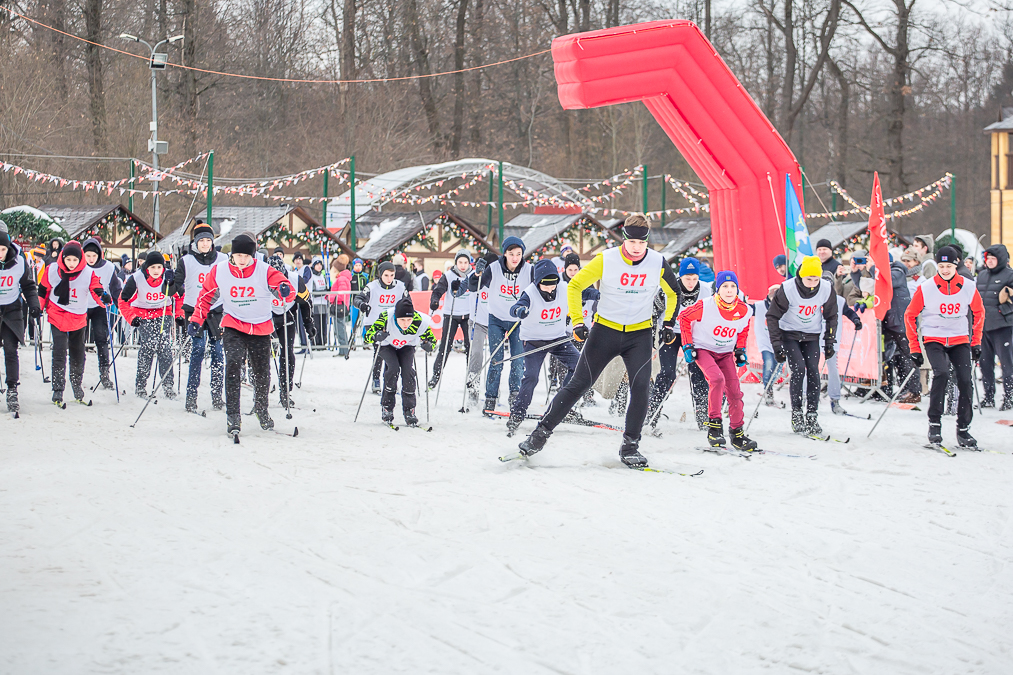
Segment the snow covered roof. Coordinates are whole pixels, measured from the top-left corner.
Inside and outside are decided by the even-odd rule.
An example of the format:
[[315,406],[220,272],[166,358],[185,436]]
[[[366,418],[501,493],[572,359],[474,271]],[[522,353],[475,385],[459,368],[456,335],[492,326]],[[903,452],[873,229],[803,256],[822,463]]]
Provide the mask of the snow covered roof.
[[701,219],[679,219],[668,223],[662,228],[655,228],[651,233],[652,240],[657,236],[661,240],[665,240],[665,245],[660,251],[669,262],[681,256],[692,247],[711,234],[711,228],[710,217]]
[[[831,244],[831,248],[835,248],[856,235],[868,229],[868,220],[847,222],[841,221],[832,221],[810,233],[810,240],[815,250],[816,242],[822,239],[827,239]],[[911,243],[904,237],[891,228],[887,228],[890,232],[896,235],[904,245]]]
[[144,221],[120,204],[110,205],[43,205],[38,208],[59,223],[73,240],[86,230],[100,220],[114,211],[121,210],[137,226],[155,235],[157,239],[161,239],[161,235],[156,232]]
[[525,245],[525,251],[527,256],[532,254],[554,238],[565,233],[575,226],[582,226],[586,223],[592,224],[596,227],[602,228],[602,224],[589,214],[520,214],[504,224],[504,237],[515,236],[521,238]]
[[1013,131],[1013,107],[1001,108],[1001,120],[985,127],[984,132],[988,133],[1006,131]]
[[[248,232],[255,237],[292,211],[295,207],[288,205],[279,206],[213,206],[211,225],[216,235],[216,244],[228,235],[227,240],[242,232]],[[185,246],[190,240],[191,222],[181,226],[165,237],[160,244],[167,249]],[[205,213],[199,212],[192,215],[202,219]]]

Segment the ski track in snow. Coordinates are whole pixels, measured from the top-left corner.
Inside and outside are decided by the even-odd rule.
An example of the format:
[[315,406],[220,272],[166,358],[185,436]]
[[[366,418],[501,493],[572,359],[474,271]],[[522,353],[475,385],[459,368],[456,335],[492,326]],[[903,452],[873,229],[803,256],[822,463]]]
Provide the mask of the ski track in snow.
[[[129,428],[144,401],[97,390],[92,408],[55,409],[27,350],[22,350],[22,420],[1,420],[3,479],[0,491],[0,673],[701,673],[944,674],[1013,672],[1009,480],[1013,477],[1013,455],[961,452],[953,459],[924,448],[925,412],[891,410],[870,440],[864,437],[872,422],[821,414],[825,432],[853,438],[848,445],[814,442],[789,434],[789,411],[763,407],[749,432],[765,449],[819,456],[815,461],[767,455],[746,460],[694,451],[706,438],[693,424],[686,380],[681,378],[666,406],[661,439],[645,436],[641,449],[656,468],[706,470],[697,478],[627,471],[618,461],[619,432],[561,424],[542,452],[525,462],[498,463],[525,435],[506,438],[504,420],[459,413],[464,356],[450,356],[439,409],[431,410],[432,433],[381,425],[378,398],[367,392],[358,424],[351,424],[371,357],[358,351],[348,360],[319,353],[308,365],[292,421],[270,396],[277,429],[300,428],[296,440],[265,433],[247,416],[239,447],[225,435],[224,413],[211,410],[205,371],[200,403],[208,418],[184,414],[182,400],[151,405],[135,429]],[[993,423],[1007,413],[990,410],[976,417],[971,429],[983,447],[1012,452],[1010,429]],[[117,359],[121,390],[133,391],[134,362]],[[616,424],[601,399],[585,416]],[[851,411],[879,415],[880,405],[845,401]],[[755,404],[758,385],[746,385],[747,415]],[[953,442],[955,420],[944,417],[944,440]],[[87,386],[97,379],[94,355],[88,355]],[[425,420],[425,395],[416,409]],[[243,388],[245,411],[253,393]]]

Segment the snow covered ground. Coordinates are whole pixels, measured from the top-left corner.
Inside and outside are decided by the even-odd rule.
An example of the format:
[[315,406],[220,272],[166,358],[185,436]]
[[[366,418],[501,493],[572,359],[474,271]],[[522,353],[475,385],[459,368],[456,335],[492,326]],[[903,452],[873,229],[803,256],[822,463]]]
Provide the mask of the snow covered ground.
[[[1010,483],[1013,476],[1011,429],[994,423],[1013,414],[988,411],[971,428],[983,445],[1007,454],[965,453],[954,459],[924,449],[925,413],[892,410],[871,440],[864,439],[871,422],[822,415],[827,432],[852,437],[850,445],[811,442],[788,434],[788,411],[763,408],[750,433],[767,449],[818,455],[814,461],[769,455],[745,460],[699,452],[705,436],[693,426],[685,379],[677,383],[661,439],[646,437],[641,449],[656,468],[705,468],[698,478],[628,471],[617,462],[618,432],[563,425],[530,463],[496,461],[519,441],[504,437],[504,421],[460,414],[463,356],[452,355],[432,433],[381,426],[377,398],[368,392],[358,424],[352,422],[370,359],[360,351],[347,360],[319,354],[306,368],[303,389],[296,391],[298,439],[263,433],[248,416],[239,447],[225,436],[224,414],[185,415],[180,401],[151,406],[135,429],[129,428],[143,403],[99,391],[93,407],[54,408],[29,351],[22,350],[22,420],[0,419],[0,608],[0,673],[789,673],[1012,673],[1013,580]],[[133,362],[119,360],[120,387],[132,392]],[[585,416],[613,423],[602,402]],[[279,427],[288,426],[272,394],[272,410]],[[853,412],[879,412],[880,406],[849,404]],[[944,435],[952,443],[954,418],[945,418]],[[747,411],[756,403],[758,386],[747,390]],[[97,380],[93,355],[89,355],[88,384]]]

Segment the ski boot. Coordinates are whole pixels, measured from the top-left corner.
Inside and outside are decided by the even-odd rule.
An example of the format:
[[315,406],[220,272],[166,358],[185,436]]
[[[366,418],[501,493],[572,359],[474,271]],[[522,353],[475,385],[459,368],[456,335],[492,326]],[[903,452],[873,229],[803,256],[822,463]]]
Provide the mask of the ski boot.
[[519,391],[509,391],[508,404],[511,410],[515,401],[519,394]]
[[212,399],[212,407],[216,410],[222,410],[225,406],[224,400],[220,397],[215,397],[213,394]]
[[707,430],[708,428],[708,442],[711,447],[724,447],[726,444],[726,440],[723,434],[723,424],[721,418],[712,418],[708,420]]
[[831,409],[833,414],[842,416],[847,415],[847,412],[840,403],[838,399],[831,399]]
[[139,398],[144,399],[148,399],[148,394],[144,387],[135,387],[135,395]]
[[241,415],[235,414],[237,415],[227,415],[227,432],[230,436],[234,436],[238,435],[241,429]]
[[15,413],[19,413],[19,405],[18,394],[16,386],[9,386],[6,397],[7,406],[8,412]]
[[177,400],[178,396],[175,389],[171,386],[163,388],[163,394],[165,399],[169,401]]
[[648,466],[648,462],[644,456],[638,452],[639,440],[635,440],[624,434],[622,444],[620,448],[620,460],[627,466],[633,468],[643,468]]
[[197,398],[196,394],[191,395],[188,391],[185,402],[185,408],[186,412],[191,413],[198,413]]
[[269,413],[266,409],[262,410],[256,410],[254,411],[263,430],[272,430],[274,427],[274,422]]
[[403,413],[405,424],[410,427],[418,426],[419,419],[415,414],[414,408],[410,409],[404,409]]
[[805,416],[805,430],[806,435],[819,436],[823,433],[821,426],[819,425],[816,412],[807,412]]
[[430,390],[435,390],[439,382],[439,378],[435,373],[428,383],[426,387]]
[[371,393],[379,395],[381,392],[381,387],[380,380],[378,377],[373,379]]
[[483,414],[489,417],[494,416],[490,413],[495,410],[496,404],[496,398],[492,397],[486,397],[484,405],[482,410]]
[[294,402],[291,397],[286,391],[282,390],[280,393],[279,398],[280,404],[283,408],[288,409],[295,406]]
[[739,428],[730,429],[732,447],[738,450],[746,452],[752,452],[757,450],[758,446],[756,442],[746,437],[742,427],[737,427]]
[[539,424],[527,438],[518,445],[522,455],[528,457],[542,450],[548,438],[552,432]]
[[507,421],[508,438],[514,434],[524,420],[524,415],[512,413],[511,414]]
[[107,367],[100,370],[100,385],[103,389],[108,390],[114,390],[115,386],[113,382],[109,376],[109,368]]
[[959,427],[958,425],[956,435],[959,447],[966,448],[977,449],[977,441],[969,433],[969,427]]
[[764,404],[769,407],[777,407],[774,397],[772,389],[767,388],[764,393]]
[[57,391],[53,390],[52,399],[53,404],[59,407],[64,407],[63,398],[63,391]]
[[381,408],[381,420],[385,423],[389,425],[393,425],[394,415],[393,408]]
[[792,409],[791,416],[791,424],[793,433],[805,435],[807,433],[806,426],[805,417],[800,409]]
[[1008,411],[1013,409],[1013,395],[1004,395],[1003,401],[999,409],[1001,411]]
[[931,444],[941,444],[943,439],[941,433],[941,422],[931,422],[930,420],[928,427],[928,442]]
[[994,400],[990,396],[981,400],[979,406],[980,409],[992,408],[996,408]]
[[75,400],[80,402],[84,400],[85,394],[84,390],[82,385],[78,383],[74,383],[72,380],[71,384],[72,388],[72,392]]

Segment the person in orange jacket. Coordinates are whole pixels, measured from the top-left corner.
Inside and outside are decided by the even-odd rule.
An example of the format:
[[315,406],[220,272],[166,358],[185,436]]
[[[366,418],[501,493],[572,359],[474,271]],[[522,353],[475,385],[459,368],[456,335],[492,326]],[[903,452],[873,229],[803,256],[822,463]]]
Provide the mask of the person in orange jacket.
[[[980,359],[984,312],[982,300],[973,281],[959,274],[958,269],[962,261],[960,252],[954,246],[944,246],[937,251],[935,257],[937,273],[919,284],[905,313],[905,327],[913,361],[919,368],[927,358],[932,367],[933,377],[930,394],[928,439],[931,444],[942,444],[941,423],[950,368],[952,364],[956,375],[958,395],[957,420],[957,440],[961,447],[977,448],[977,441],[968,433],[973,414],[972,402],[973,372],[972,363]],[[918,316],[922,317],[921,333],[924,344],[924,356],[917,335]],[[968,327],[968,312],[973,316],[970,331]]]
[[149,250],[140,268],[127,278],[123,285],[118,305],[124,320],[139,331],[139,344],[135,385],[135,392],[138,397],[147,398],[147,382],[154,359],[158,359],[157,371],[163,374],[162,383],[164,395],[169,401],[175,398],[172,344],[175,318],[183,316],[180,302],[175,302],[169,290],[173,287],[173,271],[167,268],[162,253]]
[[84,258],[82,245],[76,241],[69,241],[60,251],[55,262],[47,265],[41,274],[38,288],[41,309],[46,312],[52,331],[52,402],[59,407],[64,407],[63,398],[67,377],[67,363],[69,354],[70,368],[69,377],[75,401],[84,404],[83,378],[85,363],[85,334],[87,323],[88,295],[106,307],[112,304],[112,299],[104,290],[100,279],[88,265]]
[[225,357],[225,385],[227,433],[237,439],[241,428],[241,373],[244,362],[249,365],[249,376],[254,388],[254,411],[263,430],[273,429],[274,423],[268,412],[268,399],[270,380],[271,335],[275,332],[272,309],[274,298],[287,303],[295,300],[296,292],[290,280],[282,273],[256,257],[257,247],[253,238],[244,233],[233,239],[230,259],[216,263],[206,276],[188,326],[188,334],[192,337],[198,334],[213,303],[220,297],[224,314],[221,324]]

